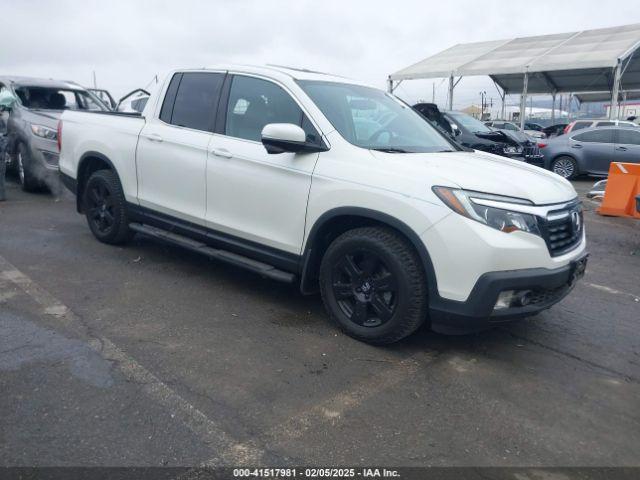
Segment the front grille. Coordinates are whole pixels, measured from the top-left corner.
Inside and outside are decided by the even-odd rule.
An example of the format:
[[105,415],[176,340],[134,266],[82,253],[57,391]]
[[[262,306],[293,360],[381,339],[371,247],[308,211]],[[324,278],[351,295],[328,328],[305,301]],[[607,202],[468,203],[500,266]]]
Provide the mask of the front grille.
[[541,157],[540,149],[537,145],[533,144],[535,145],[525,146],[523,149],[523,154],[526,160],[527,159],[536,159]]
[[574,248],[580,243],[583,233],[583,215],[581,207],[578,202],[560,210],[550,211],[546,218],[538,218],[538,224],[540,232],[548,247],[551,256],[558,256],[568,252]]

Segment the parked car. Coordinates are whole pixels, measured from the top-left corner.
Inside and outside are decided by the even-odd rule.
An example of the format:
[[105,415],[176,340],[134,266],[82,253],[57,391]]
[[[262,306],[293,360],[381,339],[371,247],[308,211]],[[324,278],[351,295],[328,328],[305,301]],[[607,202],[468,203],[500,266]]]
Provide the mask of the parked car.
[[[504,130],[512,132],[519,132],[521,131],[519,126],[512,122],[497,120],[484,122],[486,125],[498,130]],[[525,128],[523,133],[535,139],[542,139],[546,138],[546,134],[536,129],[531,129]]]
[[558,123],[560,124],[556,124],[545,127],[542,130],[548,138],[550,138],[561,135],[565,132],[564,131],[568,124],[566,123]]
[[358,339],[377,344],[390,343],[407,336],[428,320],[435,330],[452,333],[483,329],[511,318],[530,316],[553,305],[567,294],[585,270],[586,246],[580,203],[571,183],[545,170],[488,153],[466,151],[440,133],[402,101],[385,92],[345,78],[283,67],[221,66],[213,69],[181,70],[171,73],[148,101],[142,116],[68,111],[62,115],[60,169],[65,183],[77,196],[78,211],[84,213],[95,238],[110,245],[124,243],[135,231],[243,267],[275,280],[298,283],[305,294],[319,290],[329,314],[343,330]]
[[17,171],[20,184],[25,191],[31,191],[45,187],[51,184],[50,180],[57,180],[58,162],[57,129],[59,116],[66,110],[107,111],[108,107],[101,102],[97,97],[82,87],[72,82],[21,77],[0,77],[0,114],[6,124],[7,138],[8,167]]
[[577,130],[595,127],[625,126],[634,127],[638,126],[634,123],[630,121],[612,119],[580,119],[569,123],[565,128],[564,133],[566,134]]
[[539,144],[544,157],[544,167],[567,179],[571,179],[581,174],[607,175],[611,161],[634,163],[640,163],[640,129],[634,127],[621,126],[617,127],[594,127],[571,132]]
[[433,108],[429,106],[431,113],[419,104],[413,107],[428,119],[432,118],[431,123],[435,122],[444,131],[451,135],[456,142],[467,148],[483,151],[542,166],[543,157],[536,142],[525,136],[520,132],[511,132],[494,130],[475,118],[463,112],[452,111],[433,113]]

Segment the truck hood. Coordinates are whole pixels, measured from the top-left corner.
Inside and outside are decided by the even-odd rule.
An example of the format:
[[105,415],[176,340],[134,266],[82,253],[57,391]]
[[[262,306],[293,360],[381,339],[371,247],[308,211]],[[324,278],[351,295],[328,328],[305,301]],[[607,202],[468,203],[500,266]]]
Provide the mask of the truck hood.
[[371,151],[376,158],[387,160],[406,175],[421,176],[450,182],[449,186],[487,193],[526,199],[537,205],[565,202],[573,199],[578,195],[570,182],[553,173],[522,162],[483,152],[457,152],[402,154]]

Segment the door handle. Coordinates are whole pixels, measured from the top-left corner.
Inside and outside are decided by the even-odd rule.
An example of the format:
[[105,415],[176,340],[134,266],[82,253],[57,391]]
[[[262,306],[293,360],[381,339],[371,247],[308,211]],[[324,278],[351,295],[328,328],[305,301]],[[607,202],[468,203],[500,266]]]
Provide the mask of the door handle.
[[627,148],[623,146],[619,146],[615,148],[617,149],[615,150],[622,151],[627,151]]
[[216,156],[224,158],[232,158],[233,154],[227,150],[222,148],[218,149],[213,148],[215,149],[211,149],[211,153]]
[[581,149],[582,147],[582,145],[580,144],[575,144],[571,146],[573,147],[571,148]]
[[156,134],[151,134],[147,135],[147,137],[150,141],[155,142],[162,142],[163,140],[163,139],[160,135]]

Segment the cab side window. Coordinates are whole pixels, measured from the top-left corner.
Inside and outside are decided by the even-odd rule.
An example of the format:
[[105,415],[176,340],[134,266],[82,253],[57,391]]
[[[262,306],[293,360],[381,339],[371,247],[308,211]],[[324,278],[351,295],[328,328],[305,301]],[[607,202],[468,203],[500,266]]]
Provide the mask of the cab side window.
[[316,130],[298,105],[286,91],[272,82],[257,78],[238,75],[233,77],[230,90],[226,115],[225,134],[229,136],[259,142],[261,141],[261,132],[265,125],[272,123],[291,123],[302,127],[307,136],[307,141],[315,143],[320,142],[320,137]]
[[219,73],[189,72],[174,75],[165,95],[159,118],[164,122],[174,125],[204,131],[213,131],[215,114],[225,74]]

